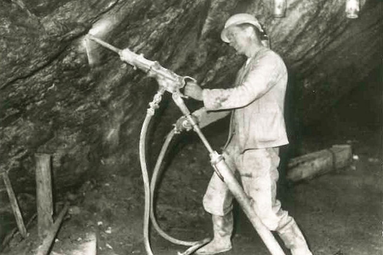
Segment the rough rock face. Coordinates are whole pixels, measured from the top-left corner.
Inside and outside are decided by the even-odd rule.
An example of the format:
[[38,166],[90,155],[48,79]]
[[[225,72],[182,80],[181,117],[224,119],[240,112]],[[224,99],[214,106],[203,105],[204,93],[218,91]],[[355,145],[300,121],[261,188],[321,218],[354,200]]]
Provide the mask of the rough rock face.
[[[363,1],[359,19],[348,20],[344,15],[345,1],[328,1],[324,0],[306,1],[296,0],[288,1],[287,17],[279,19],[273,18],[270,10],[272,1],[182,0],[174,1],[65,0],[36,0],[32,1],[10,0],[0,2],[0,42],[1,46],[0,99],[0,172],[8,171],[24,212],[34,207],[34,152],[45,152],[53,155],[52,169],[58,191],[81,184],[86,176],[92,174],[100,164],[115,164],[139,174],[137,155],[138,133],[148,104],[157,87],[156,82],[121,62],[117,55],[105,49],[88,45],[96,65],[91,68],[88,64],[88,57],[83,38],[93,26],[106,28],[97,34],[104,40],[120,48],[128,47],[134,51],[145,54],[146,58],[159,61],[162,65],[173,70],[179,74],[193,76],[202,85],[208,87],[228,87],[243,60],[219,40],[219,35],[226,19],[233,13],[246,12],[256,15],[265,26],[271,39],[272,48],[284,58],[291,74],[287,104],[290,121],[304,126],[319,120],[334,104],[381,64],[383,22],[381,2],[377,0]],[[165,113],[166,123],[157,119],[159,130],[153,142],[159,141],[175,120],[181,115],[167,96],[160,111]],[[12,217],[3,185],[0,181],[0,241],[13,223],[7,224]]]

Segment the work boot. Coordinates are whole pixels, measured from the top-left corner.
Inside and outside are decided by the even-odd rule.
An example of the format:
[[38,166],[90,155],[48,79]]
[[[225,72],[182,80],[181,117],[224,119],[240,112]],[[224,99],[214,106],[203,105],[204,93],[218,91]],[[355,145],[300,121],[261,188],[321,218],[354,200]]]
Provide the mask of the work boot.
[[233,229],[233,216],[231,212],[223,216],[212,215],[212,219],[213,225],[214,236],[213,240],[206,245],[201,248],[197,250],[195,254],[200,255],[211,255],[220,253],[228,251],[232,249],[231,238],[232,233]]
[[290,222],[285,226],[279,230],[277,231],[279,235],[288,249],[290,249],[292,255],[312,255],[311,251],[309,249],[306,241],[302,233],[294,219],[293,218],[291,222]]

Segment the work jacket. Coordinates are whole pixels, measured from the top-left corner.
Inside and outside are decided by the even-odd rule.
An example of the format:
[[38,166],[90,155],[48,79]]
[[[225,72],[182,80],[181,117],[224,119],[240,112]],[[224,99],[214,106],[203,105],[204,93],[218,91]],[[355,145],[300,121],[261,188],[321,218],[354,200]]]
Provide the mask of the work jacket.
[[242,152],[248,149],[264,148],[269,147],[277,147],[288,143],[284,119],[284,103],[287,81],[287,70],[283,61],[279,55],[266,47],[262,47],[256,54],[245,63],[239,71],[233,88],[227,89],[203,89],[203,96],[204,108],[200,109],[193,113],[199,120],[201,128],[227,115],[232,112],[229,136],[227,144],[234,142]]

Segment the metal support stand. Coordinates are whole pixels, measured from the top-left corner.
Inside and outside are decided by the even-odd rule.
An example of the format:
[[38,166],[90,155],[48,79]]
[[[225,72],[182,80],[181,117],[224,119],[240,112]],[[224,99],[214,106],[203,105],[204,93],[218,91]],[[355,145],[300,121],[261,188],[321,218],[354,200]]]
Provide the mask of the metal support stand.
[[229,167],[224,160],[223,156],[214,151],[207,140],[196,122],[192,117],[190,112],[181,97],[180,93],[173,93],[172,97],[174,101],[188,120],[193,127],[193,130],[196,132],[208,151],[211,159],[211,163],[215,171],[218,175],[225,183],[242,208],[263,241],[272,255],[283,255],[285,254],[279,244],[276,240],[273,235],[267,227],[263,224],[258,216],[252,207],[249,199],[238,182],[237,181]]

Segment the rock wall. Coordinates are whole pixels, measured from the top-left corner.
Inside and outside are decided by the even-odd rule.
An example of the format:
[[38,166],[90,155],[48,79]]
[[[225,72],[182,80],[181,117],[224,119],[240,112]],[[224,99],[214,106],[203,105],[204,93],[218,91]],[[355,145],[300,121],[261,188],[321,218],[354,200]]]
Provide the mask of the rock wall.
[[[271,1],[187,0],[158,1],[142,0],[130,1],[108,0],[65,0],[35,0],[31,1],[9,0],[0,2],[0,38],[1,52],[0,69],[0,172],[8,172],[25,214],[34,209],[34,153],[41,152],[52,154],[52,168],[57,193],[80,184],[102,164],[119,165],[122,170],[139,174],[137,155],[137,147],[140,127],[149,101],[157,88],[156,82],[146,77],[120,61],[117,55],[105,49],[89,45],[91,59],[96,62],[93,67],[88,66],[89,54],[85,48],[84,37],[92,27],[105,27],[98,35],[118,48],[127,47],[183,75],[193,76],[205,87],[228,87],[243,60],[221,41],[219,35],[226,19],[233,13],[246,12],[256,15],[266,27],[270,37],[272,48],[284,58],[290,73],[287,116],[292,125],[307,125],[319,120],[339,99],[381,64],[383,22],[381,2],[377,0],[363,1],[359,19],[351,20],[345,17],[345,0],[332,1],[320,0],[311,1],[289,0],[286,17],[279,19],[273,17],[271,11]],[[158,131],[154,136],[153,146],[160,141],[180,113],[166,96],[160,110],[166,118],[156,120]],[[0,241],[10,227],[14,226],[3,184],[0,181]],[[192,108],[199,106],[191,103]]]

